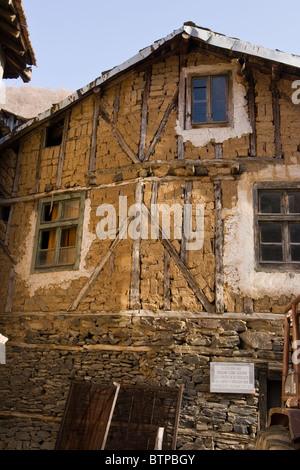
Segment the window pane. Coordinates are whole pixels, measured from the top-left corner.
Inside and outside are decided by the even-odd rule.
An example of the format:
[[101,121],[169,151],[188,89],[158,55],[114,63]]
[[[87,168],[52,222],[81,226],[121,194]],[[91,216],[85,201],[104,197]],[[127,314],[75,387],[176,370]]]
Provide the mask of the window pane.
[[72,228],[68,228],[62,229],[61,236],[61,242],[60,246],[63,247],[72,247],[76,245],[76,238],[77,228],[75,227],[70,227]]
[[261,238],[261,242],[266,243],[282,243],[282,228],[281,224],[277,223],[261,223],[260,226]]
[[73,200],[67,201],[64,203],[63,214],[63,219],[71,219],[78,218],[79,214],[79,200],[77,199],[78,200]]
[[300,213],[300,191],[289,191],[288,194],[289,212],[290,213]]
[[260,200],[260,212],[263,213],[281,213],[281,193],[279,192],[260,192],[259,196]]
[[40,244],[40,248],[43,249],[47,249],[54,248],[55,246],[56,230],[54,229],[55,230],[51,230],[43,231],[41,233]]
[[282,250],[282,246],[280,245],[262,245],[261,248],[261,260],[264,261],[282,261],[283,259]]
[[75,263],[75,259],[76,251],[75,247],[67,247],[69,248],[64,248],[60,249],[59,258],[59,264],[73,264]]
[[45,222],[53,221],[58,219],[59,204],[57,203],[53,203],[55,204],[48,203],[50,204],[44,204],[43,208],[42,221]]
[[193,121],[195,123],[207,122],[207,109],[206,86],[206,78],[202,78],[200,79],[193,79],[193,88],[192,103],[193,107],[192,111]]
[[292,223],[294,224],[289,224],[290,236],[290,242],[293,243],[300,243],[300,224]]
[[211,87],[212,85],[212,119],[214,122],[225,121],[227,120],[226,92],[226,77],[213,77]]
[[54,265],[55,251],[54,249],[50,250],[43,250],[39,251],[38,255],[37,266],[40,267],[46,266],[50,266]]
[[294,261],[300,261],[300,245],[291,245],[291,260]]
[[47,128],[47,132],[45,144],[45,147],[57,146],[61,145],[62,139],[63,134],[64,120],[62,120],[58,122],[51,125]]

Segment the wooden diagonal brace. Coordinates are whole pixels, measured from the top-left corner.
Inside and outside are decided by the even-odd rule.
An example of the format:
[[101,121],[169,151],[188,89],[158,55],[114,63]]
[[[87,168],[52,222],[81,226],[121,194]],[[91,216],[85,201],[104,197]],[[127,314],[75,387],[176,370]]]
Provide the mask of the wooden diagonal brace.
[[120,132],[116,127],[116,126],[110,119],[106,112],[100,107],[99,110],[99,114],[101,117],[103,119],[110,125],[114,134],[117,139],[119,144],[124,151],[134,163],[140,163],[140,161],[138,157],[129,146]]
[[214,306],[210,303],[202,290],[190,272],[187,267],[178,254],[176,250],[168,238],[164,233],[162,228],[151,214],[149,210],[147,209],[149,215],[150,215],[152,222],[158,226],[161,237],[160,240],[172,259],[173,259],[176,265],[183,275],[187,282],[189,286],[192,290],[198,299],[202,304],[208,313],[214,313]]
[[166,124],[171,112],[176,106],[178,102],[178,98],[179,90],[178,87],[170,104],[168,106],[166,110],[162,120],[157,130],[146,155],[145,156],[143,161],[147,161],[154,152],[155,148],[161,137],[164,128]]
[[111,244],[108,250],[103,257],[95,269],[90,277],[82,288],[74,301],[67,310],[69,311],[74,311],[85,296],[96,280],[101,271],[111,256],[114,250],[120,242],[124,233],[127,230],[128,220],[126,220],[113,242]]

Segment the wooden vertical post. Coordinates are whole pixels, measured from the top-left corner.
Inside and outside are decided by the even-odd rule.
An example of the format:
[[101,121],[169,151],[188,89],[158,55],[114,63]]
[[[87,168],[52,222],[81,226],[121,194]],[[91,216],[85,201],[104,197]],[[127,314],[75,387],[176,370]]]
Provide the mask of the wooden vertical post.
[[273,115],[274,131],[275,153],[275,158],[282,158],[281,130],[281,118],[280,114],[279,93],[278,87],[279,75],[279,69],[276,67],[272,67],[272,81],[271,85],[272,97]]
[[35,188],[31,191],[34,193],[38,193],[40,188],[41,165],[42,156],[42,152],[45,144],[46,128],[44,126],[40,131],[40,142],[38,156],[36,167],[35,184]]
[[[187,63],[186,55],[188,51],[189,43],[189,38],[182,37],[182,42],[180,46],[179,61],[179,82],[178,105],[178,118],[181,129],[185,129],[186,100],[186,79],[185,74],[183,70]],[[178,159],[181,160],[185,158],[185,148],[183,138],[179,134],[177,141],[177,147]]]
[[224,313],[223,287],[223,232],[222,209],[222,193],[221,182],[218,180],[215,184],[215,200],[216,222],[215,249],[215,297],[216,313]]
[[18,153],[17,158],[16,168],[15,173],[14,179],[12,192],[11,196],[14,197],[15,197],[18,191],[19,179],[20,177],[21,163],[23,151],[23,141],[21,141],[20,144]]
[[[187,239],[186,238],[184,228],[184,218],[183,216],[182,223],[182,228],[181,249],[181,258],[185,265],[187,265],[188,256],[186,248]],[[186,204],[190,204],[191,202],[192,192],[192,188],[193,184],[191,181],[187,181],[185,187],[184,201],[184,205]]]
[[5,313],[11,313],[12,309],[13,296],[14,290],[14,286],[16,275],[15,270],[13,265],[10,270],[10,272],[8,282],[7,298],[6,299]]
[[143,93],[142,112],[141,121],[141,125],[139,151],[139,158],[142,162],[145,157],[145,153],[146,137],[147,131],[148,109],[148,103],[150,92],[151,81],[152,67],[148,67],[145,72],[145,84]]
[[250,140],[250,157],[257,157],[257,146],[256,123],[256,117],[255,94],[255,83],[252,70],[247,73],[248,87],[248,100],[249,118],[252,131],[249,138]]
[[62,141],[60,147],[58,163],[57,174],[56,185],[56,189],[60,189],[61,187],[62,181],[63,167],[65,155],[65,150],[68,131],[70,118],[70,111],[68,111],[65,117],[64,124],[62,139]]
[[[141,271],[140,261],[142,226],[140,226],[140,235],[137,239],[133,240],[132,255],[132,260],[131,283],[131,296],[130,301],[131,309],[137,310],[141,308],[140,297],[140,269]],[[136,190],[135,202],[142,205],[143,201],[143,184],[138,182]],[[141,225],[142,223],[142,213],[141,215]]]
[[95,169],[95,157],[96,155],[97,137],[98,121],[99,117],[100,101],[100,97],[99,92],[95,94],[94,113],[93,120],[93,124],[92,137],[90,153],[89,164],[89,171],[94,173]]
[[164,279],[163,283],[164,291],[164,310],[170,310],[171,308],[171,296],[170,275],[170,255],[168,251],[164,248]]

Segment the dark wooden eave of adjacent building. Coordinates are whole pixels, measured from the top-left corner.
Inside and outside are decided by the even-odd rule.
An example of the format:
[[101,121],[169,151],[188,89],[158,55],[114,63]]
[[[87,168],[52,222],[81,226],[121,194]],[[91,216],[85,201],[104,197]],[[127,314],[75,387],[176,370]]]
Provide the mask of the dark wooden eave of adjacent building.
[[26,17],[22,5],[22,0],[0,0],[0,42],[3,48],[5,56],[5,65],[3,78],[9,79],[21,77],[25,84],[31,80],[32,66],[36,66],[36,58],[30,41]]

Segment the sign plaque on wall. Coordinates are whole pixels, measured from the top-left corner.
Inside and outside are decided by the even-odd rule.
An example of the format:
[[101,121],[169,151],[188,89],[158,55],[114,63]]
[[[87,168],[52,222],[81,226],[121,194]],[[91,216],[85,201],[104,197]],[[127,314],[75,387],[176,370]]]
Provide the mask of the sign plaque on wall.
[[218,393],[246,393],[253,394],[255,389],[254,368],[254,364],[248,363],[220,362],[210,362],[210,391]]
[[7,342],[8,338],[7,338],[1,334],[0,335],[0,364],[6,364],[6,348],[5,343]]

